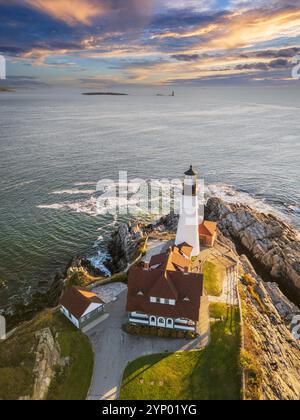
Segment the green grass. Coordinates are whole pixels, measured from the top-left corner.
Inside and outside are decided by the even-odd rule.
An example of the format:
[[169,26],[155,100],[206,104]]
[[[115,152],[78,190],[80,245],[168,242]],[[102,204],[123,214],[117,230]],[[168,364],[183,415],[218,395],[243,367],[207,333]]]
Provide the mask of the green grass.
[[218,268],[218,266],[211,262],[206,262],[204,266],[204,272],[203,270],[204,278],[204,287],[209,296],[219,296],[222,294],[223,286],[223,275],[222,271]]
[[120,397],[121,400],[177,400],[239,400],[241,396],[240,342],[239,308],[233,307],[228,309],[223,303],[212,307],[213,313],[221,313],[222,322],[213,323],[211,329],[211,343],[206,349],[197,351],[153,355],[140,358],[129,364],[124,372],[123,381]]
[[31,397],[33,390],[33,385],[34,379],[32,374],[35,362],[35,351],[38,343],[35,337],[36,332],[44,328],[49,327],[56,338],[57,335],[63,357],[70,357],[70,364],[57,374],[51,385],[48,399],[67,399],[72,400],[85,399],[88,391],[91,380],[93,368],[93,353],[89,342],[86,336],[76,329],[59,312],[45,311],[37,316],[31,321],[22,326],[16,334],[5,342],[0,344],[0,399],[7,400],[14,400],[24,396]]

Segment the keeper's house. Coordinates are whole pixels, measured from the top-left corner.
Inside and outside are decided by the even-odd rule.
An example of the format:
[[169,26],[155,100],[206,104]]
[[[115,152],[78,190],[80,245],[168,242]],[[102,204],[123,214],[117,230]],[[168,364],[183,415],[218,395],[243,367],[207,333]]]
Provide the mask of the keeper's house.
[[80,287],[70,287],[63,296],[60,302],[61,306],[60,310],[78,329],[82,329],[92,322],[96,321],[100,317],[102,316],[104,309],[104,304],[102,300],[94,293],[84,288]]
[[189,272],[191,261],[190,256],[192,252],[193,248],[187,244],[171,247],[168,252],[154,256],[151,260],[142,267],[134,267],[129,271],[127,310],[129,314],[129,323],[136,325],[143,325],[187,331],[199,332],[202,317],[207,317],[207,297],[204,293],[203,280],[202,274]]

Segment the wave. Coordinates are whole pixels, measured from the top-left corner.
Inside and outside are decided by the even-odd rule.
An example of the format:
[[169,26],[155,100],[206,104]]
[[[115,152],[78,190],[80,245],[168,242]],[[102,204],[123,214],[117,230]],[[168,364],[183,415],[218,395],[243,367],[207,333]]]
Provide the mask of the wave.
[[96,253],[91,256],[87,258],[93,266],[94,267],[100,270],[106,277],[110,277],[112,274],[106,266],[105,263],[109,262],[111,259],[111,257],[107,249],[107,245],[102,235],[100,235],[95,242],[93,248],[97,248],[97,249]]
[[76,187],[85,186],[95,186],[98,184],[95,182],[79,182],[72,184]]
[[4,187],[0,186],[0,190],[2,191],[6,191],[21,188],[30,185],[35,182],[35,180],[31,180],[29,181],[25,181],[19,182],[12,184],[4,184]]
[[[86,199],[80,199],[72,201],[66,201],[58,203],[38,205],[38,208],[71,212],[84,214],[92,216],[116,215],[112,225],[116,223],[118,215],[137,215],[138,205],[146,215],[148,210],[149,204],[153,207],[158,208],[158,204],[161,199],[157,191],[163,191],[162,196],[164,204],[168,209],[167,204],[171,201],[169,193],[162,190],[163,183],[156,181],[152,186],[152,197],[149,201],[147,197],[139,197],[136,193],[138,190],[137,186],[142,184],[136,183],[133,188],[135,192],[127,195],[122,195],[119,197],[115,197],[112,190],[108,189],[108,193],[99,197],[92,196]],[[232,186],[220,183],[207,185],[205,188],[205,199],[212,197],[217,197],[228,203],[243,204],[247,205],[261,212],[270,213],[282,218],[286,219],[286,214],[268,203],[265,198],[258,198],[252,195],[247,192],[239,191]],[[73,194],[82,193],[91,194],[95,192],[91,190],[63,190],[54,192],[57,194]],[[289,206],[290,213],[299,214],[299,207],[295,206]],[[101,230],[107,228],[101,226]]]
[[266,199],[262,198],[258,198],[246,192],[236,190],[233,186],[231,186],[224,184],[211,184],[206,187],[205,193],[207,198],[213,197],[217,197],[221,199],[225,202],[231,204],[242,204],[247,205],[252,208],[260,212],[265,213],[270,213],[282,218],[286,218],[282,212],[266,202]]
[[71,201],[59,203],[48,204],[38,205],[37,207],[41,209],[57,210],[62,211],[66,211],[76,213],[80,213],[85,214],[91,216],[96,216],[98,215],[97,208],[97,199],[94,197],[92,197],[86,200],[82,200],[71,202]]
[[97,191],[93,190],[89,190],[73,189],[66,189],[64,190],[57,190],[50,193],[48,194],[55,195],[75,195],[84,194],[91,195],[95,193]]

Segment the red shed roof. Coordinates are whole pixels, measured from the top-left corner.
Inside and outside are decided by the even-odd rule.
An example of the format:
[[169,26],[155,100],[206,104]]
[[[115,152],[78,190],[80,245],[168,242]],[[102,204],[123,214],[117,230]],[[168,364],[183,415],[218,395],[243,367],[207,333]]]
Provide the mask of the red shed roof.
[[80,287],[75,287],[73,286],[66,291],[62,298],[60,302],[75,318],[79,320],[86,311],[91,304],[94,303],[99,304],[103,304],[103,301],[94,293],[84,288]]

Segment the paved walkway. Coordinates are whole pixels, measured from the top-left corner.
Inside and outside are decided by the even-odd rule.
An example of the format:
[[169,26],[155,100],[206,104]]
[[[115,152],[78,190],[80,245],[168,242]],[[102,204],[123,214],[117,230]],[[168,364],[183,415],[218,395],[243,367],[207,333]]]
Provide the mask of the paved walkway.
[[237,268],[238,258],[230,248],[216,240],[214,248],[203,248],[200,254],[194,263],[192,269],[193,272],[202,272],[206,261],[210,261],[217,265],[222,272],[224,272],[223,290],[221,296],[218,297],[214,296],[209,296],[209,302],[215,303],[213,302],[225,303],[229,305],[238,305],[237,287],[238,281],[238,270]]
[[163,241],[156,239],[149,239],[148,241],[147,248],[147,252],[144,258],[143,259],[144,262],[150,262],[151,258],[154,256],[168,251],[169,248],[174,245],[174,241]]
[[157,338],[148,338],[129,335],[123,332],[120,326],[127,321],[125,311],[125,307],[127,295],[127,290],[119,296],[117,301],[111,303],[106,306],[106,310],[109,314],[108,318],[94,328],[89,330],[87,333],[91,341],[95,356],[94,373],[88,399],[93,400],[113,400],[118,398],[122,379],[123,373],[128,363],[142,356],[147,355],[161,353],[168,353],[176,351],[196,350],[204,347],[208,343],[208,339],[207,335],[191,341],[184,340]]
[[238,279],[237,271],[235,267],[230,267],[226,269],[226,271],[225,278],[223,284],[223,290],[222,295],[218,297],[214,296],[209,296],[209,302],[216,303],[224,303],[228,305],[238,305],[237,287]]

